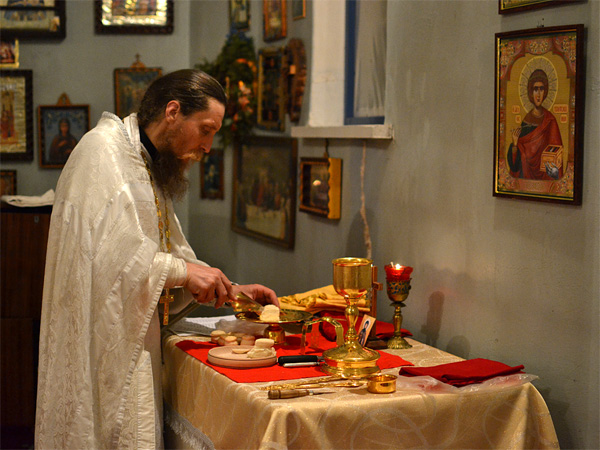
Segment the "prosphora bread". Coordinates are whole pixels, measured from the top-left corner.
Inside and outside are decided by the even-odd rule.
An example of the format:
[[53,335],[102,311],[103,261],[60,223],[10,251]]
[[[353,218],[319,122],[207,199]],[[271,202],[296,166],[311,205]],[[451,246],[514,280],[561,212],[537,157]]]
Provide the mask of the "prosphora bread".
[[274,340],[269,338],[260,338],[255,340],[255,347],[258,348],[270,348],[274,346]]
[[239,345],[236,337],[234,336],[227,336],[223,338],[224,342],[224,344],[222,345],[229,346],[235,346]]
[[242,348],[238,346],[238,347],[231,349],[232,353],[237,354],[242,354],[247,353],[251,350],[248,348]]
[[274,343],[274,339],[264,338],[259,338],[261,339],[256,339],[254,347],[247,354],[248,358],[262,358],[274,356],[276,355],[276,351],[273,347]]
[[263,322],[279,322],[280,318],[280,308],[275,305],[270,304],[266,305],[260,315],[260,320]]
[[255,336],[251,335],[243,335],[240,340],[240,345],[252,345],[252,347],[255,343]]
[[222,338],[228,334],[225,331],[221,330],[213,330],[210,335],[212,343],[218,343],[220,337],[221,338]]

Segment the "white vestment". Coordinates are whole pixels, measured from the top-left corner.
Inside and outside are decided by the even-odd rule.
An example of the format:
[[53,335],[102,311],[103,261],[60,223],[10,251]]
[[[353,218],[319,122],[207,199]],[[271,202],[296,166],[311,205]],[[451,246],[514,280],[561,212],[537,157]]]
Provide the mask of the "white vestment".
[[[170,201],[169,206],[172,253],[160,252],[158,220],[154,194],[141,152],[146,152],[140,141],[136,116],[132,115],[122,121],[114,114],[104,113],[97,126],[85,135],[70,156],[59,179],[51,221],[46,264],[41,323],[35,449],[152,449],[162,447],[162,399],[160,387],[160,334],[157,304],[163,288],[182,283],[186,277],[185,261],[200,263],[184,237]],[[157,187],[163,216],[165,201]],[[179,308],[192,299],[187,294]]]

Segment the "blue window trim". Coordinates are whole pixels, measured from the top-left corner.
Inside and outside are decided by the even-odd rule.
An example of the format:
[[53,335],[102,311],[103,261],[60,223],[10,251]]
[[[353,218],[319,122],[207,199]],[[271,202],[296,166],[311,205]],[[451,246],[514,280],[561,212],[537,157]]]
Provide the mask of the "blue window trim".
[[346,27],[345,70],[344,117],[344,125],[350,125],[373,124],[383,124],[385,116],[361,117],[354,117],[353,104],[354,106],[354,88],[356,73],[355,74],[356,52],[356,38],[355,34],[356,26],[356,4],[358,0],[346,0]]

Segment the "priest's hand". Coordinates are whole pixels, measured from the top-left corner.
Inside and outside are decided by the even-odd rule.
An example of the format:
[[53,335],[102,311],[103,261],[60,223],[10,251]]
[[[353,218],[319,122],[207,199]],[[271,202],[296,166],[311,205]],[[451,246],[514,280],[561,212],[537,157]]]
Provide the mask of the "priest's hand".
[[262,285],[258,284],[251,284],[249,285],[234,285],[233,290],[234,294],[242,292],[250,297],[254,300],[264,305],[265,304],[270,303],[280,307],[279,299],[274,291]]
[[220,269],[191,263],[186,263],[187,269],[187,276],[183,286],[188,289],[198,303],[208,303],[215,300],[215,307],[221,307],[226,301],[235,300],[235,293],[231,282]]

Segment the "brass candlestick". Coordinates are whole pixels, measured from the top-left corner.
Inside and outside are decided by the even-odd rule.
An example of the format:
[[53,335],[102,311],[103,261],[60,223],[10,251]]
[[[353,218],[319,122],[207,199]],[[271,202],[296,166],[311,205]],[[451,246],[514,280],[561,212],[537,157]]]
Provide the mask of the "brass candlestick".
[[387,280],[387,294],[395,307],[395,311],[393,319],[394,327],[394,336],[388,340],[387,348],[394,349],[405,349],[413,347],[401,335],[401,328],[403,319],[401,309],[404,305],[404,302],[409,294],[411,278],[404,280]]
[[377,362],[380,356],[378,352],[360,345],[355,327],[359,312],[357,302],[373,288],[372,275],[372,261],[368,259],[347,257],[333,260],[333,284],[335,291],[344,297],[347,305],[345,315],[348,322],[348,330],[345,336],[344,344],[323,352],[324,364],[321,369],[328,373],[345,377],[369,375],[380,371]]

